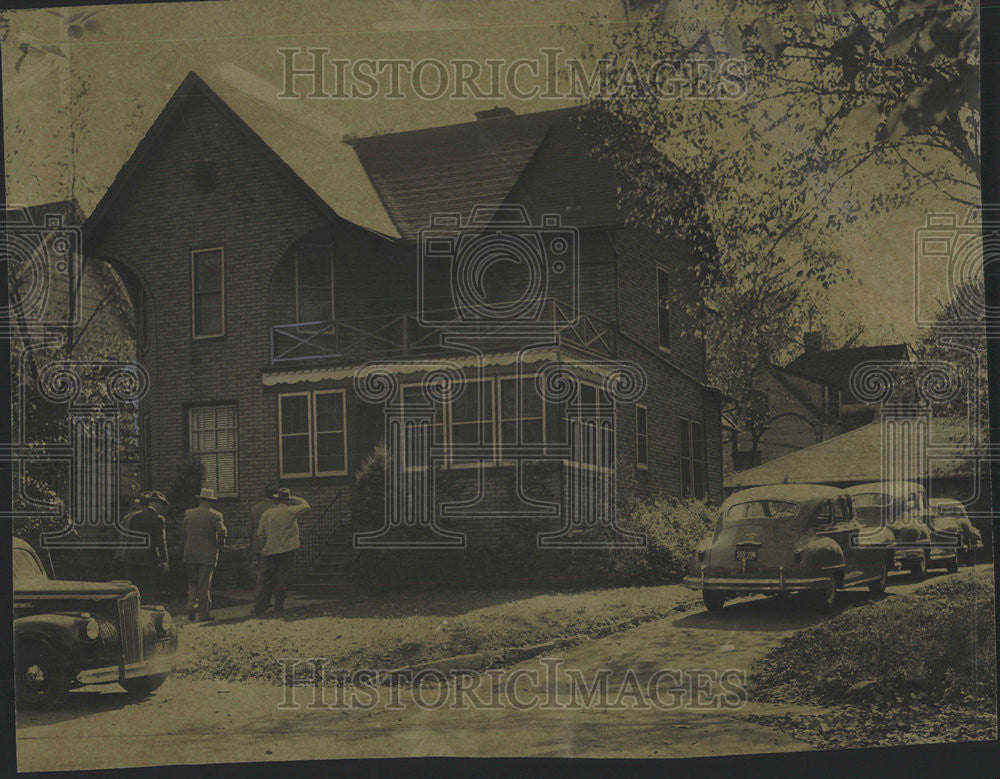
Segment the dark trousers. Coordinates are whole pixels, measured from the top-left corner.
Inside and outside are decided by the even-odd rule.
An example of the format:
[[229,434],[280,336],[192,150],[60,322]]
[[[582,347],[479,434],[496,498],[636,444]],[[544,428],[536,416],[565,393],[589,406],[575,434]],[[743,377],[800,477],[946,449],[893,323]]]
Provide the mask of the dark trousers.
[[157,570],[155,565],[149,565],[125,564],[126,578],[139,589],[140,595],[144,600],[153,597],[157,592]]
[[263,612],[268,608],[273,594],[274,600],[274,606],[276,611],[282,610],[291,577],[295,550],[291,551],[262,557],[258,577],[254,608],[254,612]]
[[215,567],[205,564],[190,564],[186,564],[188,587],[188,593],[187,612],[192,613],[197,607],[199,619],[210,616],[210,608],[212,604],[211,593],[211,585]]

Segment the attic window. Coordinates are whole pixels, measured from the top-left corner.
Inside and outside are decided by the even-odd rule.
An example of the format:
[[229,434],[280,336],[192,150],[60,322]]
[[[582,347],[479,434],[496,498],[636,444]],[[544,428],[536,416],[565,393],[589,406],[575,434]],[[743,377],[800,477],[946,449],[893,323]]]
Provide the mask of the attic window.
[[210,160],[202,160],[195,163],[195,178],[196,190],[199,192],[213,192],[216,188],[216,174],[215,163]]

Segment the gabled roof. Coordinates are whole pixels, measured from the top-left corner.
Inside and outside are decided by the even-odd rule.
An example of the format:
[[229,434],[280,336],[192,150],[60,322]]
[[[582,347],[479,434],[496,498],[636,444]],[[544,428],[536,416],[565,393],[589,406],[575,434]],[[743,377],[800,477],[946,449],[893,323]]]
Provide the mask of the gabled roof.
[[[724,486],[731,488],[776,484],[828,483],[851,484],[882,480],[882,425],[877,421],[747,470],[733,474]],[[931,417],[929,444],[931,451],[929,460],[930,474],[933,478],[970,474],[971,460],[967,455],[969,422],[958,418]]]
[[[602,164],[587,155],[587,147],[575,126],[577,109],[569,108],[528,114],[503,114],[464,123],[350,140],[402,237],[412,240],[434,213],[459,213],[465,220],[475,205],[494,205],[510,200],[527,201],[531,211],[542,210],[546,213],[563,213],[583,196],[588,212],[585,219],[566,220],[580,227],[619,221],[611,165]],[[544,187],[527,185],[523,192],[512,192],[525,174],[545,164]],[[539,159],[543,148],[553,161]]]
[[88,234],[97,230],[104,216],[156,146],[164,133],[183,112],[188,100],[206,99],[214,101],[260,144],[266,152],[297,181],[306,197],[333,217],[338,217],[375,232],[392,237],[399,236],[352,149],[342,141],[334,128],[328,133],[322,132],[312,124],[300,123],[261,99],[217,77],[211,86],[197,74],[190,72],[169,100],[118,174],[88,220],[85,230]]
[[830,384],[839,388],[848,396],[852,396],[850,386],[850,376],[855,367],[862,363],[871,361],[884,362],[901,362],[909,359],[908,349],[905,343],[880,346],[854,347],[834,350],[814,350],[805,352],[790,363],[786,369],[797,375]]

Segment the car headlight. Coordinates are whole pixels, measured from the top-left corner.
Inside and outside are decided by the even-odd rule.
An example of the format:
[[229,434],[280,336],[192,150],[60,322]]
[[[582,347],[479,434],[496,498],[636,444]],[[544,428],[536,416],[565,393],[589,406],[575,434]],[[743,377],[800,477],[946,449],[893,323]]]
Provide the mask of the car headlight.
[[165,632],[169,631],[172,626],[172,618],[169,612],[163,611],[161,615],[160,626],[162,631]]
[[100,625],[96,619],[91,618],[87,622],[85,628],[85,634],[88,640],[95,640],[99,637],[100,631]]

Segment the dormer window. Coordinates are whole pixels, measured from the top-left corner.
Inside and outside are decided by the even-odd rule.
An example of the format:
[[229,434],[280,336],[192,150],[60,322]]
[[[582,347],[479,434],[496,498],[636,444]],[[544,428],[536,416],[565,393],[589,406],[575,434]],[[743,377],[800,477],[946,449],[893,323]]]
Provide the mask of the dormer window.
[[295,259],[296,321],[302,323],[328,322],[334,320],[334,280],[332,251],[330,245],[315,245],[305,244],[297,247]]

